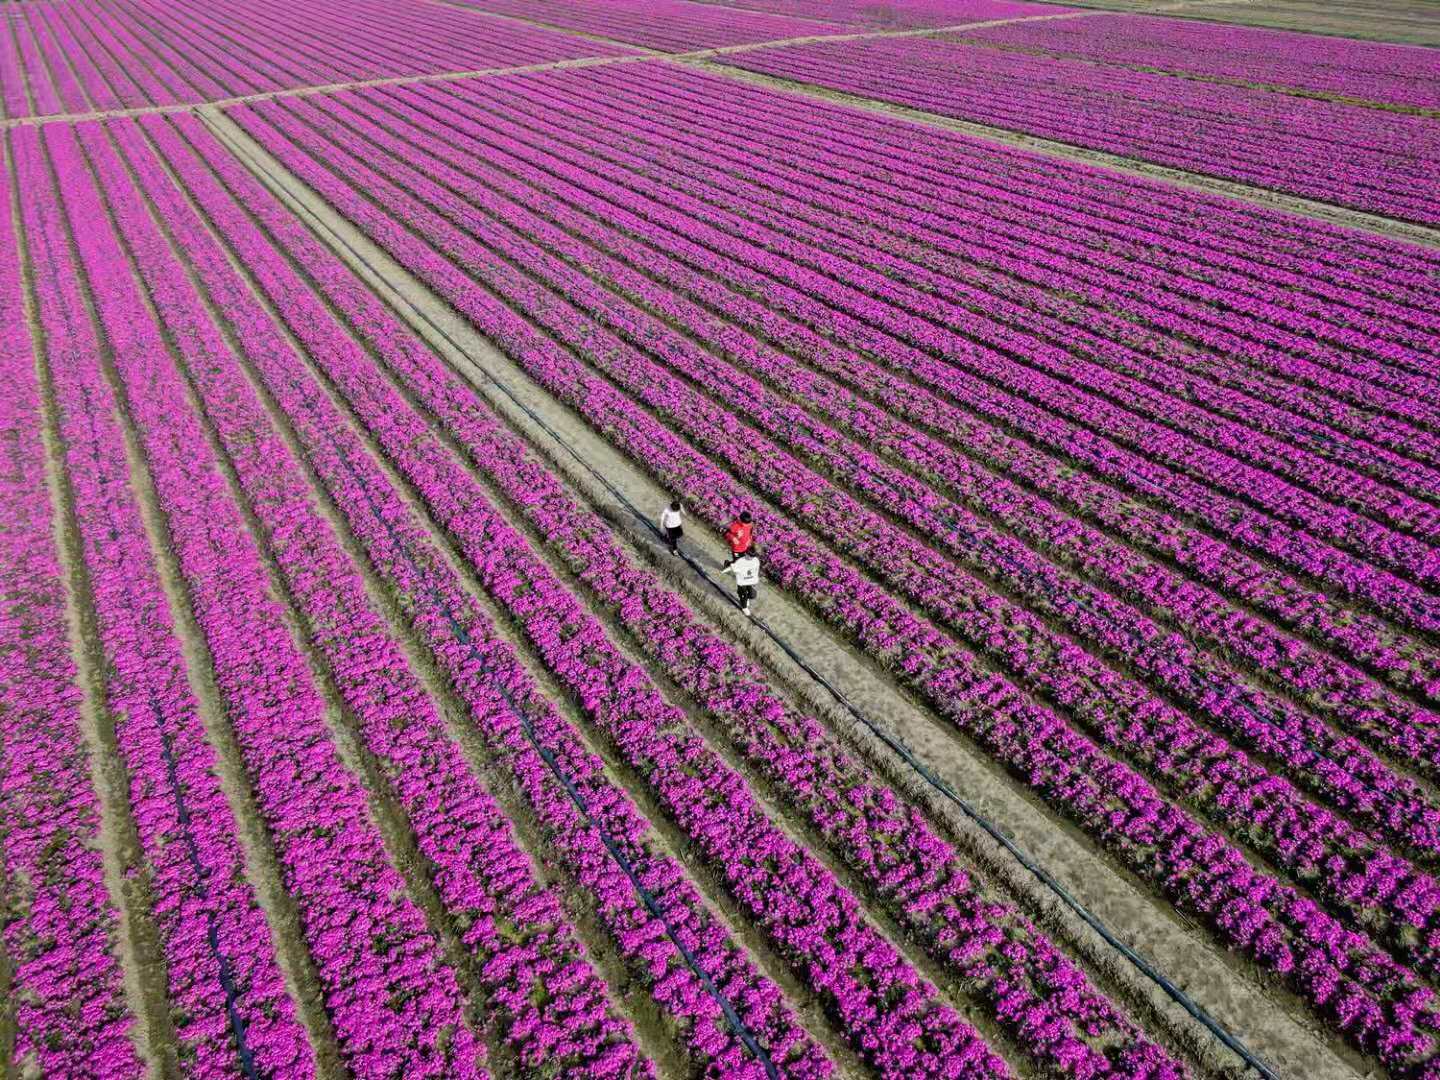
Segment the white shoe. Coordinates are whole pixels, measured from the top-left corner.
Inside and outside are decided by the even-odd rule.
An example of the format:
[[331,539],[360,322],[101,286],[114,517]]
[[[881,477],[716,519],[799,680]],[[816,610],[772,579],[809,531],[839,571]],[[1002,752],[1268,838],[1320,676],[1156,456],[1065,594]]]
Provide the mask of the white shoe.
[[753,619],[753,614],[749,605],[747,604],[742,607],[742,612],[748,617],[752,617]]

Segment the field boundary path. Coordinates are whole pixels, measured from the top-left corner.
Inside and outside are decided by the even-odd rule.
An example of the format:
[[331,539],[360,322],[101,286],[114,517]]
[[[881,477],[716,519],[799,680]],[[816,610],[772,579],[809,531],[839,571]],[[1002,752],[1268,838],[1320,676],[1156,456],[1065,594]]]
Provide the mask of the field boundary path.
[[[718,58],[739,53],[826,42],[932,36],[1010,24],[1132,14],[1122,9],[1095,8],[979,21],[944,26],[794,37],[676,52],[664,52],[520,17],[487,12],[452,0],[435,0],[481,17],[522,24],[634,50],[626,54],[572,58],[533,64],[410,75],[301,86],[204,101],[85,112],[0,119],[0,131],[13,127],[175,113],[196,113],[269,100],[331,94],[374,87],[399,86],[497,77],[615,64],[669,62],[683,63],[722,77],[955,132],[1028,151],[1109,169],[1129,176],[1295,214],[1440,250],[1440,230],[1253,186],[970,121],[966,121],[801,82],[753,72],[714,62]],[[1256,0],[1176,0],[1144,12],[1154,16],[1195,6],[1250,4]]]
[[[1133,928],[1127,936],[1164,972],[1183,972],[1182,985],[1228,1028],[1247,1027],[1251,1048],[1283,1075],[1302,1075],[1320,1080],[1352,1080],[1359,1075],[1353,1057],[1306,1022],[1284,999],[1240,976],[1226,957],[1193,928],[1179,923],[1140,886],[1107,864],[1078,833],[1058,824],[1034,801],[1019,793],[982,755],[948,734],[880,673],[852,662],[826,629],[776,589],[765,596],[764,617],[828,679],[908,744],[953,787],[963,791],[1044,867],[1063,867],[1063,884],[1106,923]],[[435,294],[387,256],[211,104],[198,110],[199,116],[231,151],[338,257],[497,411],[587,502],[614,525],[618,536],[646,562],[658,558],[650,539],[566,451],[573,445],[639,506],[659,505],[665,493],[524,373]],[[1072,914],[1064,910],[991,839],[920,785],[889,749],[820,699],[820,690],[756,628],[749,627],[711,591],[712,578],[683,572],[666,577],[684,592],[697,611],[758,656],[850,742],[862,746],[881,773],[924,806],[1002,888],[1040,916],[1044,927],[1072,944],[1103,983],[1152,1017],[1210,1071],[1234,1069],[1234,1060],[1155,986],[1147,983]],[[564,433],[562,442],[524,412],[531,408],[547,425]],[[697,557],[700,563],[718,562],[719,549],[713,544]],[[503,380],[524,404],[509,400],[492,380]],[[1264,1024],[1241,1023],[1260,1014]]]

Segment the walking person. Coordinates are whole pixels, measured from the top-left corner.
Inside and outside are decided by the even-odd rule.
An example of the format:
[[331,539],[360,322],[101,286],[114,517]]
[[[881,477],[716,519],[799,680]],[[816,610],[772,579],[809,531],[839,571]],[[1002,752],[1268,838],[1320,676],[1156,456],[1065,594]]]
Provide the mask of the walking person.
[[727,567],[734,563],[738,558],[750,549],[753,543],[753,528],[751,514],[747,511],[743,511],[728,526],[725,534],[725,538],[730,547],[731,557],[724,566]]
[[760,575],[760,562],[758,552],[752,545],[744,552],[735,557],[730,564],[723,568],[721,572],[733,574],[736,581],[738,599],[742,612],[748,616],[752,616],[751,601],[755,599]]
[[678,544],[683,535],[683,514],[682,503],[678,500],[673,500],[660,516],[660,524],[665,536],[667,546],[670,554],[675,556],[679,555]]

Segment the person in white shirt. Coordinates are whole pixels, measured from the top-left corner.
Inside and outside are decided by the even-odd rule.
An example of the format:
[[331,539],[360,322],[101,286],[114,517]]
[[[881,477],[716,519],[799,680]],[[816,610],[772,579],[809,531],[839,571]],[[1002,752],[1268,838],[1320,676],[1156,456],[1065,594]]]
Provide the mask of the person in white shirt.
[[747,616],[751,615],[751,601],[756,597],[756,590],[760,577],[760,562],[756,548],[752,546],[728,565],[721,572],[733,574],[736,580],[738,597],[741,609]]
[[673,500],[660,516],[660,524],[665,536],[668,549],[672,555],[679,556],[678,544],[683,535],[683,512],[680,500]]

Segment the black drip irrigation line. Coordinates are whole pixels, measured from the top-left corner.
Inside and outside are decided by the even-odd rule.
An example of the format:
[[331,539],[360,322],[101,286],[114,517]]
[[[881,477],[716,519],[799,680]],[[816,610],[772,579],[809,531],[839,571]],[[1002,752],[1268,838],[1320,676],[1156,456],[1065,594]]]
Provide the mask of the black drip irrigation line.
[[207,943],[218,964],[218,977],[225,995],[227,1016],[236,1039],[242,1071],[249,1080],[260,1080],[252,1052],[245,1041],[246,1025],[237,1008],[238,995],[229,957],[221,948],[215,911],[209,905],[208,870],[199,860],[198,849],[190,823],[190,818],[178,777],[178,770],[173,751],[173,738],[163,725],[163,715],[153,694],[149,700],[156,723],[161,726],[161,740],[168,778],[176,799],[178,820],[183,832],[187,855],[197,879],[196,889],[201,900],[206,902]]
[[655,894],[643,884],[633,864],[601,821],[593,815],[585,798],[562,767],[553,751],[540,740],[525,709],[517,703],[502,677],[497,674],[445,599],[375,503],[367,484],[357,473],[331,433],[327,431],[326,437],[334,453],[363,495],[370,510],[417,578],[426,581],[433,607],[442,612],[454,636],[467,650],[467,659],[472,660],[504,700],[509,710],[519,721],[527,740],[541,757],[589,826],[596,832],[609,854],[626,876],[652,918],[659,922],[708,995],[719,1005],[726,1019],[746,1049],[760,1062],[769,1080],[779,1080],[779,1072],[769,1054],[739,1016],[726,995],[715,984],[695,955],[680,938],[667,918]]
[[[762,619],[751,619],[798,667],[937,792],[988,835],[1110,946],[1264,1080],[1282,1080],[1281,1076],[1170,979],[1124,941],[994,823],[924,764],[904,742],[875,723]],[[202,113],[197,113],[212,133],[275,187],[290,195],[293,210],[309,218],[321,232],[346,250],[353,259],[390,288],[393,295],[470,363],[494,386],[567,453],[657,539],[665,539],[657,526],[578,450],[426,312],[390,282],[349,241],[304,204],[285,182]],[[742,605],[689,554],[680,555],[705,584],[738,609]]]

